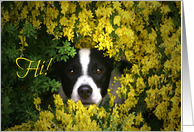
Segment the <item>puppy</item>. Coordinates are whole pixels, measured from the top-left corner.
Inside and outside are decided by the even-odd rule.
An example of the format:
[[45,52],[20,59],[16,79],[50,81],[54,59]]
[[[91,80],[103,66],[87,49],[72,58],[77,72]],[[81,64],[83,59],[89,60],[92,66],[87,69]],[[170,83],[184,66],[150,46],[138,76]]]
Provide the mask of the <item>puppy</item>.
[[[61,86],[58,90],[58,94],[60,94],[64,101],[68,98],[70,98],[76,102],[80,99],[84,106],[88,106],[92,104],[96,104],[99,105],[102,99],[108,98],[107,89],[112,87],[111,84],[113,84],[114,78],[114,76],[119,77],[121,73],[119,71],[115,71],[113,70],[113,66],[114,58],[104,57],[103,52],[104,51],[99,51],[96,49],[90,49],[84,48],[82,49],[77,49],[77,53],[73,58],[69,58],[66,62],[60,62],[59,72],[60,70],[59,77],[60,77],[59,81],[61,82]],[[111,93],[116,96],[115,103],[122,103],[124,100],[118,97],[116,93],[117,88],[120,86],[120,82],[116,82],[116,84],[114,84],[114,91]]]

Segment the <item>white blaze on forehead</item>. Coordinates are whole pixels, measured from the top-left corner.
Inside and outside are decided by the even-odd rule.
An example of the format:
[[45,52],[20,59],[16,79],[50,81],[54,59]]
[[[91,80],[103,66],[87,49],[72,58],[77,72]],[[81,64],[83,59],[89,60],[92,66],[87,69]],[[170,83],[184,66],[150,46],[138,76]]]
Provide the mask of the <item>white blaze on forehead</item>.
[[90,49],[88,49],[82,48],[84,49],[80,49],[79,54],[80,61],[82,68],[83,75],[87,75],[88,66],[90,61]]

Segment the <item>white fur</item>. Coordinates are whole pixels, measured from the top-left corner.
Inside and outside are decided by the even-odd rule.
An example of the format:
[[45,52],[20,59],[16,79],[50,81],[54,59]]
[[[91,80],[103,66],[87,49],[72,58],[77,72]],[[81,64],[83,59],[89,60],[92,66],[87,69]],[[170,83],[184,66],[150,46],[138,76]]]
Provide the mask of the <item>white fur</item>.
[[91,97],[90,95],[91,100],[90,101],[97,104],[102,98],[101,94],[100,93],[100,88],[98,88],[96,84],[94,82],[92,78],[86,75],[82,75],[84,76],[79,77],[73,89],[73,91],[71,97],[76,103],[79,99],[80,99],[77,90],[78,92],[78,88],[83,85],[89,85],[93,90]]
[[80,61],[82,68],[83,75],[87,75],[88,66],[90,61],[90,49],[88,49],[82,48],[84,49],[80,49],[79,54]]

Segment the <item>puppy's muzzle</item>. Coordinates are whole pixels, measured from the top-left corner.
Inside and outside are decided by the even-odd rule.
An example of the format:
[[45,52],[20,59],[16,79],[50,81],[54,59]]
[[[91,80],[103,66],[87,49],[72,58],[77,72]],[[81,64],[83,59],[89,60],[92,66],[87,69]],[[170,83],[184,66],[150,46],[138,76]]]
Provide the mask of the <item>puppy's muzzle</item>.
[[79,96],[83,99],[87,99],[91,96],[93,91],[91,87],[88,85],[83,85],[78,88],[78,92]]

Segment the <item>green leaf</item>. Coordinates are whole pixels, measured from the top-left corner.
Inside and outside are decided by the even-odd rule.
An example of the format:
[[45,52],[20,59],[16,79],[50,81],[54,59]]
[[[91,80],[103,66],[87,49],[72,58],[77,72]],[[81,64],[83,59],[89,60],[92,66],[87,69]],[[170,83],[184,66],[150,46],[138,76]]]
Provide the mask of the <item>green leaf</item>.
[[4,114],[8,114],[13,112],[13,110],[8,107],[11,105],[10,98],[7,96],[6,96],[3,102],[2,107],[4,109],[2,109],[4,112]]

